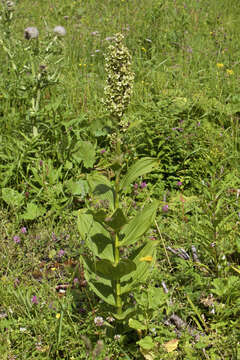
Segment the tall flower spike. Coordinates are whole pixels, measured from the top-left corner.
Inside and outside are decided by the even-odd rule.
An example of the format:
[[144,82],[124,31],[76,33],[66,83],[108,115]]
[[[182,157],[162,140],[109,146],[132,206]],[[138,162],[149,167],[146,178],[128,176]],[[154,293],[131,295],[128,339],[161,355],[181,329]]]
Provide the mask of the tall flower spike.
[[105,97],[104,103],[107,108],[112,115],[119,120],[121,119],[129,104],[133,88],[134,74],[131,70],[131,56],[128,50],[123,43],[124,36],[120,32],[114,36],[114,44],[108,47],[108,53],[105,58],[106,62],[105,68],[107,75],[106,85],[104,89]]

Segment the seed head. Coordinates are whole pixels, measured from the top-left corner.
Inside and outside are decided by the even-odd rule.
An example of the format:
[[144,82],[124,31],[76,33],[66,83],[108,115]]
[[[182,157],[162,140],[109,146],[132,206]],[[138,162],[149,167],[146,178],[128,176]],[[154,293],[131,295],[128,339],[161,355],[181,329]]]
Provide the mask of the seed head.
[[14,10],[15,4],[13,1],[6,1],[6,6],[9,11],[10,11]]
[[35,38],[38,38],[39,34],[39,32],[37,28],[35,27],[29,27],[25,29],[24,32],[24,38],[28,40]]
[[66,35],[66,31],[64,27],[59,25],[60,26],[56,26],[53,30],[53,32],[59,36],[64,36]]

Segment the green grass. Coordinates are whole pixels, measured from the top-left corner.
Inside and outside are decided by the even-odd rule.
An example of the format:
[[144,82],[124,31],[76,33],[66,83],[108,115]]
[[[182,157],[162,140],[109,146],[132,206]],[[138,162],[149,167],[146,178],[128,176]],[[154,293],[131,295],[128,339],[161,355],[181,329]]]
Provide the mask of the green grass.
[[[185,1],[158,0],[50,1],[44,0],[30,4],[25,0],[16,2],[12,17],[4,22],[4,5],[1,5],[0,38],[0,126],[0,358],[4,360],[17,359],[144,359],[138,341],[148,334],[157,345],[152,349],[156,359],[240,359],[240,314],[239,169],[239,121],[240,105],[239,18],[240,8],[237,0]],[[159,159],[159,168],[137,181],[138,187],[132,183],[123,202],[127,213],[131,216],[152,198],[160,201],[156,222],[144,237],[159,240],[156,263],[149,273],[149,280],[126,300],[137,305],[136,320],[147,323],[147,331],[122,333],[120,339],[116,322],[97,327],[93,320],[99,315],[105,319],[110,315],[109,308],[93,294],[85,278],[80,256],[89,254],[77,228],[77,214],[80,209],[98,205],[91,197],[86,179],[89,174],[100,172],[112,179],[109,167],[112,150],[109,137],[116,129],[103,103],[105,80],[104,56],[113,36],[118,32],[125,34],[125,43],[132,56],[132,66],[135,73],[134,90],[131,102],[125,117],[131,123],[124,139],[126,165],[124,171],[138,158],[149,156]],[[161,299],[152,310],[145,297],[155,289],[161,289]],[[28,41],[23,37],[24,29],[33,25],[39,29],[39,38]],[[68,33],[63,37],[56,37],[51,30],[57,25],[63,25]],[[168,353],[163,345],[174,339],[179,339],[177,348]],[[162,280],[167,285],[168,293],[164,294]],[[183,248],[189,257],[184,260],[181,252]],[[196,248],[198,259],[194,258],[193,244]],[[139,187],[143,181],[147,183],[147,188]]]

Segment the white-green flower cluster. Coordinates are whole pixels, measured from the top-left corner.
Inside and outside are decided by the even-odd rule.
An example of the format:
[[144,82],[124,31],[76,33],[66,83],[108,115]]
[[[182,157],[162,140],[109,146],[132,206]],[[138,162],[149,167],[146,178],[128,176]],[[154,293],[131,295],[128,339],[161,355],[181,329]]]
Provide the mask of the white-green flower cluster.
[[133,87],[134,74],[131,70],[131,56],[128,50],[123,43],[124,36],[119,33],[114,36],[114,45],[110,45],[108,49],[108,53],[105,59],[106,61],[105,70],[106,68],[107,76],[106,85],[104,89],[105,96],[104,103],[107,108],[111,114],[115,117],[120,120],[122,116],[127,108],[130,101],[131,96]]

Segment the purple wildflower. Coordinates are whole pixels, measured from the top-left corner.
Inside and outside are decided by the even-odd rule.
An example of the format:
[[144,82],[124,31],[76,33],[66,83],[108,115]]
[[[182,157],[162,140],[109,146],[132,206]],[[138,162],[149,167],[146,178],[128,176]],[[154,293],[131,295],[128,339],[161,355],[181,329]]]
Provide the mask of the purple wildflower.
[[163,206],[162,209],[163,212],[168,212],[169,208],[169,206],[167,204]]
[[42,168],[43,165],[43,162],[44,161],[40,160],[39,163],[39,164]]
[[182,184],[181,180],[180,182],[179,180],[177,183],[177,186],[181,186]]
[[107,151],[104,149],[103,149],[99,152],[102,154],[103,154]]
[[13,238],[14,242],[16,243],[20,243],[20,237],[17,235],[16,234]]
[[16,288],[19,284],[20,282],[18,278],[17,277],[14,281],[14,287]]
[[146,187],[147,185],[148,184],[144,181],[145,182],[142,182],[140,186],[142,189]]
[[58,253],[58,257],[62,257],[65,253],[66,252],[62,249],[60,249]]
[[138,188],[138,184],[136,182],[134,185],[134,189],[137,190]]
[[79,279],[78,278],[74,278],[73,283],[74,281],[74,285],[78,284],[79,283]]
[[38,304],[38,300],[36,295],[34,295],[31,300],[32,303],[37,305]]
[[27,231],[26,227],[22,227],[20,231],[21,231],[22,234],[26,234],[27,232]]

